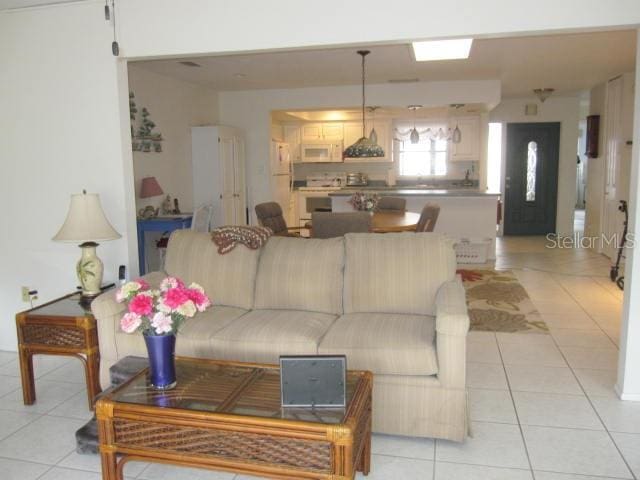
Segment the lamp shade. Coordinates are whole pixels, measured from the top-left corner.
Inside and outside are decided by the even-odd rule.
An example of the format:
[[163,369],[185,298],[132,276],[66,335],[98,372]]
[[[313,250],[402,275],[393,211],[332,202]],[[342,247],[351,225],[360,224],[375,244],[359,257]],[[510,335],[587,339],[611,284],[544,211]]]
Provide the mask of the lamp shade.
[[163,191],[161,187],[155,177],[146,177],[141,180],[140,198],[145,198],[163,195]]
[[53,238],[54,241],[71,242],[93,242],[117,239],[121,236],[112,226],[107,219],[103,211],[98,194],[88,194],[84,192],[81,194],[72,194],[69,209],[64,223],[58,232]]

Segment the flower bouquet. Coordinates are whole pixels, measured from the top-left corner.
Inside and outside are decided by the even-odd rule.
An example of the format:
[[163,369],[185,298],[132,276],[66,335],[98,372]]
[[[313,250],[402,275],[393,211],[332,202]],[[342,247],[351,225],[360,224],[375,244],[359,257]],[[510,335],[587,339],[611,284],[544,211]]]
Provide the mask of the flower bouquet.
[[352,196],[348,202],[353,206],[355,210],[364,211],[373,211],[376,207],[379,201],[379,196],[376,194],[367,194],[363,192],[355,192]]
[[120,322],[121,329],[127,333],[142,331],[149,355],[151,385],[159,389],[169,389],[174,387],[176,383],[174,362],[176,334],[184,321],[207,309],[212,304],[200,285],[193,283],[187,287],[179,278],[167,277],[160,284],[159,289],[151,289],[148,283],[141,279],[124,284],[116,293],[116,300],[121,303],[126,302],[128,307]]

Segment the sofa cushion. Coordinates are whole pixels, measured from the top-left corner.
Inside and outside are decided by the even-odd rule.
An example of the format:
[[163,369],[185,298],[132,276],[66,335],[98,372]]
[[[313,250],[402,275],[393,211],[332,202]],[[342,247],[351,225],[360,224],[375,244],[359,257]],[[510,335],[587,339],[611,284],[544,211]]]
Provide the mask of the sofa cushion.
[[338,315],[342,313],[342,301],[344,254],[343,238],[325,239],[313,239],[278,237],[271,237],[262,250],[257,273],[255,304],[255,309],[286,309],[312,311]]
[[[246,310],[233,307],[221,306],[213,306],[203,312],[198,313],[195,317],[187,319],[183,324],[178,334],[176,345],[176,354],[185,356],[214,358],[214,351],[211,345],[211,337],[217,332],[227,326],[231,322],[245,314]],[[128,334],[119,329],[116,333],[117,359],[130,355],[147,357],[147,352],[143,336],[141,333]]]
[[436,292],[443,283],[455,278],[456,260],[452,241],[438,234],[404,232],[406,233],[370,234],[353,233],[345,236],[344,313],[370,312],[416,314],[421,315],[435,315],[435,302]]
[[422,316],[398,314],[370,313],[357,313],[343,315],[333,324],[321,343],[318,350],[319,354],[343,354],[347,356],[347,365],[348,369],[371,370],[374,374],[397,375],[433,375],[438,373],[438,367],[434,341],[435,333],[435,318],[430,316]]
[[255,278],[260,250],[252,250],[242,245],[238,246],[228,253],[222,255],[217,252],[217,247],[212,241],[209,233],[201,233],[188,230],[177,230],[172,233],[169,241],[166,256],[165,269],[168,274],[180,278],[187,283],[196,282],[202,285],[214,304],[230,306],[246,309],[251,309],[253,305]]
[[317,346],[324,335],[336,318],[334,315],[312,312],[289,310],[254,310],[241,317],[214,335],[211,342],[214,348],[215,358],[240,361],[270,363],[278,363],[280,355],[317,354]]

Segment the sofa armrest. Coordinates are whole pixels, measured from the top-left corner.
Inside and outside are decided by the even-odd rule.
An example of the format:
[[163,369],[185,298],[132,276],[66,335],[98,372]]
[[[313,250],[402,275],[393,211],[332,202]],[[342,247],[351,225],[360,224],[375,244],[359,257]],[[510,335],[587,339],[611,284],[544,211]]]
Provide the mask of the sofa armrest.
[[443,385],[452,388],[466,388],[466,338],[470,323],[467,309],[465,292],[460,279],[442,284],[436,296],[436,349],[438,361],[438,378]]
[[[97,321],[98,334],[100,354],[103,359],[118,360],[116,340],[115,334],[119,331],[120,320],[126,309],[126,304],[116,302],[115,296],[117,289],[112,289],[103,293],[94,299],[91,304],[91,309],[93,314]],[[151,272],[141,277],[153,288],[157,288],[161,282],[167,275],[163,272]]]

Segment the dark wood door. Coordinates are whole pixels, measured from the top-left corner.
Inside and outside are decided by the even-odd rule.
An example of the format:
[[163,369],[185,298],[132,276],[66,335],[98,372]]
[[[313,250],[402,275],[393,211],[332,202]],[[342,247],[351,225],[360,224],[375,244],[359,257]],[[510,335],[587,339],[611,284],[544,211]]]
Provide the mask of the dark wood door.
[[511,123],[507,125],[507,141],[505,187],[505,206],[504,235],[542,235],[555,232],[556,224],[560,123]]

